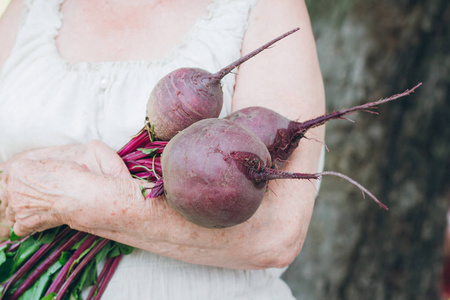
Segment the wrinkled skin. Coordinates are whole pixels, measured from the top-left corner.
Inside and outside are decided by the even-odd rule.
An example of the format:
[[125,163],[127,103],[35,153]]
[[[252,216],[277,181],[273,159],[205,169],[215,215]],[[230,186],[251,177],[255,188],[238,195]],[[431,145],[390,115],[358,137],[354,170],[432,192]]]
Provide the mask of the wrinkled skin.
[[258,158],[258,162],[264,165],[270,164],[270,154],[260,139],[247,129],[231,121],[222,119],[208,119],[196,123],[178,134],[167,145],[162,156],[162,162],[165,196],[169,204],[185,218],[195,224],[210,228],[221,228],[233,226],[242,223],[251,217],[259,206],[266,191],[266,182],[255,183],[250,180],[242,164],[249,157]]
[[[98,211],[89,209],[90,206],[102,199],[110,199],[99,186],[106,183],[99,183],[99,179],[108,181],[118,179],[114,183],[114,194],[123,189],[121,179],[127,182],[130,178],[130,174],[124,163],[115,151],[100,141],[93,141],[83,144],[72,144],[36,149],[18,154],[9,160],[0,164],[0,201],[0,212],[5,212],[6,218],[1,220],[14,228],[14,232],[21,237],[36,231],[41,231],[66,224],[70,225],[76,219],[83,223],[92,216],[99,222]],[[84,188],[76,189],[77,185]]]
[[211,80],[212,74],[204,70],[197,68],[182,68],[174,71],[163,77],[156,85],[153,89],[147,105],[147,117],[149,122],[153,127],[154,132],[157,137],[162,140],[168,141],[180,131],[186,128],[197,121],[207,118],[214,118],[218,117],[222,108],[223,100],[222,88],[219,80]]

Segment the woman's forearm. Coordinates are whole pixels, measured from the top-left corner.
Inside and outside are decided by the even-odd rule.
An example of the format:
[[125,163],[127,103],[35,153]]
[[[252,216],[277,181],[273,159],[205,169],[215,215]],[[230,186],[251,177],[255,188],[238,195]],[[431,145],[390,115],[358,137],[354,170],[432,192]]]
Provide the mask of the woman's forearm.
[[[316,192],[315,183],[305,180],[279,180],[269,183],[269,189],[255,215],[242,224],[227,229],[206,229],[193,224],[185,220],[162,199],[144,199],[140,193],[139,181],[123,180],[122,194],[130,190],[134,191],[132,196],[128,197],[119,196],[115,204],[116,195],[112,186],[109,190],[112,194],[98,201],[104,201],[98,207],[102,216],[97,216],[101,221],[94,225],[95,217],[83,228],[74,223],[75,228],[88,231],[121,242],[156,253],[193,263],[232,268],[249,269],[287,266],[298,254],[304,241],[312,212]],[[233,109],[239,109],[247,106],[256,105],[269,107],[290,118],[308,119],[324,114],[324,91],[313,38],[304,1],[288,1],[282,4],[273,0],[260,0],[253,11],[243,47],[243,55],[283,32],[300,25],[301,30],[278,44],[273,50],[264,53],[239,68],[233,100]],[[322,144],[316,140],[323,141],[324,128],[315,128],[306,135],[314,139],[303,139],[284,169],[290,171],[316,173]],[[266,20],[277,20],[277,27],[268,26]]]
[[[0,169],[5,171],[0,177],[6,184],[0,192],[0,199],[8,199],[9,218],[14,224],[14,229],[19,235],[67,224],[71,227],[156,253],[193,263],[232,268],[249,269],[287,266],[299,252],[305,237],[311,214],[316,191],[314,182],[289,180],[278,180],[270,183],[268,191],[254,216],[242,224],[227,229],[206,229],[186,221],[161,198],[145,200],[140,189],[141,182],[131,178],[124,164],[113,150],[100,143],[60,146],[33,152],[12,159],[0,165]],[[275,50],[267,51],[239,69],[233,101],[233,109],[254,105],[266,106],[290,118],[308,119],[322,114],[324,106],[324,93],[309,21],[303,1],[292,0],[280,2],[273,0],[260,0],[254,8],[242,50],[247,53],[281,33],[298,26],[302,27],[298,34],[277,44]],[[287,165],[285,170],[316,173],[321,144],[313,140],[303,139]],[[309,136],[323,141],[323,129],[317,128],[309,131]],[[269,18],[276,26],[272,26],[267,22]]]
[[[103,177],[88,179],[86,185],[94,185],[88,190],[94,190],[97,185],[102,187],[102,192],[97,193],[90,203],[69,214],[69,226],[152,252],[193,263],[232,268],[251,269],[269,267],[283,267],[289,264],[298,254],[305,236],[316,192],[314,182],[290,180],[278,180],[270,183],[268,191],[260,207],[253,217],[242,224],[227,229],[207,229],[188,222],[172,209],[162,197],[152,199],[143,197],[140,188],[141,182],[133,179],[122,179]],[[306,141],[301,149],[296,152],[287,167],[292,171],[313,172],[317,170],[318,150],[322,146],[314,141]]]

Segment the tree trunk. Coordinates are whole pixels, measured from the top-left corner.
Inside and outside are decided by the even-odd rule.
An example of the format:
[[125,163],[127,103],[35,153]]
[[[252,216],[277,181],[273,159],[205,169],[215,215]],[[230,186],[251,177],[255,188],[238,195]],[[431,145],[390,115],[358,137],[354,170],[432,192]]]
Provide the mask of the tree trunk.
[[298,299],[350,300],[355,299],[440,299],[440,289],[446,216],[450,195],[450,127],[449,123],[450,113],[450,2],[446,0],[421,1],[417,0],[355,0],[317,1],[307,1],[317,42],[327,97],[327,110],[331,111],[396,94],[423,82],[422,86],[412,95],[379,107],[379,116],[361,112],[350,116],[355,122],[333,121],[327,125],[326,143],[330,151],[327,155],[325,169],[344,173],[363,184],[391,209],[387,212],[378,208],[369,198],[363,199],[358,189],[338,179],[325,178],[321,187],[306,242],[300,255],[284,276]]

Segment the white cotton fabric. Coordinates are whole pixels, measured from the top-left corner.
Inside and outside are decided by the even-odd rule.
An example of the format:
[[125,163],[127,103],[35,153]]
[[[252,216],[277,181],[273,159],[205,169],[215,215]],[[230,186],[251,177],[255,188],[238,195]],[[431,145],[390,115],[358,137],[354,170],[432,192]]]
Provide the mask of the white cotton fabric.
[[[87,62],[71,64],[59,56],[55,42],[63,17],[60,11],[61,0],[25,0],[27,10],[24,16],[12,54],[6,62],[0,75],[0,162],[8,159],[16,153],[35,148],[70,143],[86,142],[93,139],[101,140],[116,150],[120,149],[144,124],[147,99],[153,87],[162,76],[180,67],[200,67],[213,73],[239,57],[243,36],[247,26],[249,12],[257,0],[215,0],[208,8],[209,14],[199,19],[187,33],[180,45],[162,59],[151,61],[121,61],[93,63]],[[125,257],[120,264],[102,299],[156,299],[161,300],[218,299],[235,300],[258,299],[294,299],[288,287],[279,277],[285,269],[270,269],[251,271],[226,269],[192,264],[136,249],[132,254]],[[224,103],[222,116],[230,112],[235,76],[231,74],[223,79]]]

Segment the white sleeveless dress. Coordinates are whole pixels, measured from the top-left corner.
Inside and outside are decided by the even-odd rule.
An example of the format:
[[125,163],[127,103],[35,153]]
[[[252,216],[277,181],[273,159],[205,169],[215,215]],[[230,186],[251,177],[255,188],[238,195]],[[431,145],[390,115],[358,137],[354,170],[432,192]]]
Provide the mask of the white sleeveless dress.
[[[152,61],[125,61],[92,63],[86,62],[71,64],[59,56],[55,42],[62,20],[60,10],[61,0],[25,0],[26,10],[12,54],[6,62],[0,75],[0,162],[8,159],[16,153],[39,147],[84,142],[94,139],[101,140],[117,151],[143,126],[147,99],[153,87],[162,76],[179,67],[200,67],[213,73],[239,57],[243,36],[247,26],[249,12],[257,0],[216,0],[208,7],[209,15],[200,18],[186,34],[182,43],[163,59]],[[169,300],[209,299],[239,300],[250,299],[294,299],[289,288],[279,277],[285,269],[270,269],[251,271],[220,268],[191,264],[137,249],[132,254],[125,257],[120,264],[102,299],[148,299]],[[234,75],[227,75],[223,81],[224,103],[222,115],[229,114],[235,79]]]

